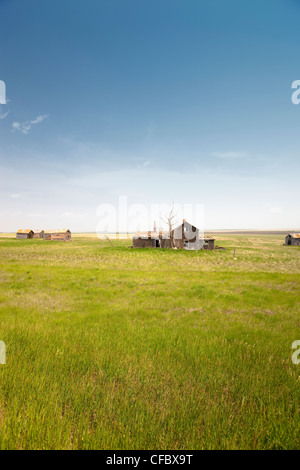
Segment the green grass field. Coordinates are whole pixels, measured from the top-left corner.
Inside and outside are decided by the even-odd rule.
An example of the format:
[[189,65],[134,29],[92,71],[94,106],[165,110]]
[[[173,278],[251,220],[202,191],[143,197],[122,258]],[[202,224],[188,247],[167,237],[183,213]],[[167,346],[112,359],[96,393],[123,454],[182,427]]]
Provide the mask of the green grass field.
[[[0,339],[6,343],[6,365],[0,365],[0,449],[300,449],[299,388],[300,365],[292,364],[292,343],[300,338],[300,247],[283,247],[284,236],[268,235],[227,235],[218,235],[217,243],[228,250],[191,252],[154,249],[133,250],[127,240],[117,240],[112,247],[92,237],[74,237],[70,243],[0,238]],[[232,255],[236,247],[236,260]]]

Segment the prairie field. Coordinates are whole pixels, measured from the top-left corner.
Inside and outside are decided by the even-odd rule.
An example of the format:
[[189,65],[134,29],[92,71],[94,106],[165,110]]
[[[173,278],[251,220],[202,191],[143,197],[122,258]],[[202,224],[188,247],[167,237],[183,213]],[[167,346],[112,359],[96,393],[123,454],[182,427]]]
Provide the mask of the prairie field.
[[4,235],[0,240],[0,339],[6,344],[6,365],[0,365],[0,449],[300,449],[299,388],[300,366],[292,363],[292,343],[300,338],[300,247],[283,246],[284,236],[272,234],[230,234],[217,234],[216,244],[227,249],[197,252],[155,249],[132,249],[130,240],[123,239],[102,242],[91,234],[73,236],[71,243],[39,240],[17,240]]

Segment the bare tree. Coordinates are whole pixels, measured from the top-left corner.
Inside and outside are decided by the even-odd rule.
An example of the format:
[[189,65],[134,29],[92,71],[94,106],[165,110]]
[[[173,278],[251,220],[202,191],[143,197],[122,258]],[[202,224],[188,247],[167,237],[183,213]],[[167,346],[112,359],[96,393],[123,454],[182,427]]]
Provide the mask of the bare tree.
[[169,234],[171,248],[174,248],[175,244],[174,243],[174,228],[176,221],[174,220],[177,214],[174,211],[174,201],[172,207],[172,208],[167,216],[163,217],[161,217],[161,221],[168,227],[168,236]]

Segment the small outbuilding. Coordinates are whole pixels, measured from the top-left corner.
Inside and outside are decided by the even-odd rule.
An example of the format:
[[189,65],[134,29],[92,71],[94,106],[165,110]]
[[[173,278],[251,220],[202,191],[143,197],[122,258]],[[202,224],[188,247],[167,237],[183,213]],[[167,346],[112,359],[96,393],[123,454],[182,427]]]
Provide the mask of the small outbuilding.
[[153,248],[160,247],[161,245],[161,241],[163,232],[151,231],[148,231],[144,232],[137,232],[133,237],[133,248]]
[[71,240],[71,231],[68,229],[59,229],[55,230],[46,230],[44,233],[44,239],[47,240],[54,240],[67,241]]
[[17,231],[16,236],[17,239],[29,239],[33,238],[34,233],[33,230],[29,229],[21,229]]
[[206,250],[214,250],[215,248],[215,239],[211,236],[206,235],[204,239],[204,243],[203,248]]
[[285,239],[285,245],[287,245],[300,246],[300,233],[294,233],[292,234],[288,234]]
[[44,238],[44,230],[36,229],[33,230],[34,233],[33,238]]

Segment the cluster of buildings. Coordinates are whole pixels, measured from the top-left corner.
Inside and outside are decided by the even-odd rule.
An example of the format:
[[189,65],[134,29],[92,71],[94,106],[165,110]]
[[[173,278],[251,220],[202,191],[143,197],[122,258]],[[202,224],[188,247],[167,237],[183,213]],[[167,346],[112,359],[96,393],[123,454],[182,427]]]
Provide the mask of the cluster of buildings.
[[39,238],[47,240],[59,240],[66,241],[71,240],[71,231],[68,229],[45,230],[41,230],[39,229],[35,230],[29,229],[21,229],[17,231],[16,236],[17,239],[26,239]]
[[[220,247],[215,247],[215,238],[207,235],[201,237],[199,229],[189,223],[184,219],[182,224],[172,230],[171,233],[167,231],[157,230],[155,226],[153,231],[137,232],[133,237],[133,248],[169,248],[191,250],[213,250]],[[67,229],[45,230],[21,229],[16,232],[16,239],[29,239],[38,238],[48,240],[57,240],[66,241],[71,240],[71,231]],[[290,233],[285,238],[285,245],[300,246],[300,233]]]
[[184,218],[182,224],[172,230],[171,233],[161,230],[157,231],[155,225],[153,231],[143,232],[137,232],[133,237],[133,248],[144,248],[148,247],[155,248],[170,248],[190,250],[201,250],[199,249],[211,250],[215,250],[215,239],[211,236],[200,237],[199,229],[187,222]]
[[[164,231],[157,231],[155,225],[153,231],[137,232],[133,237],[133,248],[170,248],[190,250],[198,250],[202,249],[207,250],[222,249],[219,247],[215,246],[215,241],[214,237],[206,235],[201,237],[199,229],[187,222],[184,218],[182,224],[177,227],[170,232]],[[300,246],[300,233],[290,233],[285,238],[285,245]]]

